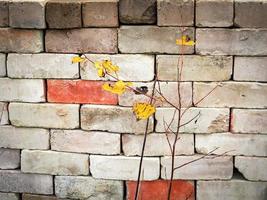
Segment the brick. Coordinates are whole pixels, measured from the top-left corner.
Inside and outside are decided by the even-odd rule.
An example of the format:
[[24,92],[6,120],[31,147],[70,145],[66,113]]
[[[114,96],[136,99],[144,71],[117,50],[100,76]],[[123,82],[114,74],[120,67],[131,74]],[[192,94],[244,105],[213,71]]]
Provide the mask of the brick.
[[[142,181],[140,187],[140,191],[139,195],[140,199],[145,200],[157,199],[158,200],[166,200],[168,195],[168,188],[169,182],[164,180],[158,180],[154,181]],[[194,188],[194,182],[190,181],[174,180],[173,183],[171,194],[171,199],[180,200],[194,200],[195,193]],[[133,181],[128,181],[126,182],[127,190],[127,200],[134,200],[137,182]]]
[[108,29],[106,28],[91,28],[89,29],[82,29],[60,30],[48,30],[46,33],[45,40],[46,48],[46,52],[50,52],[73,53],[117,53],[117,30],[113,28]]
[[9,24],[11,27],[18,28],[31,28],[42,29],[46,28],[45,15],[45,6],[46,0],[31,1],[27,1],[23,0],[23,1],[19,0],[15,0],[10,2],[9,7]]
[[239,199],[246,200],[251,200],[253,199],[262,200],[266,199],[266,196],[267,182],[252,182],[239,179],[232,179],[234,180],[226,181],[198,181],[197,184],[197,199],[200,200],[213,200],[215,196],[222,197],[225,199],[230,200],[235,200]]
[[6,55],[4,54],[0,54],[0,77],[2,77],[6,76]]
[[196,29],[196,54],[207,55],[247,55],[251,56],[258,55],[267,55],[267,30],[261,29],[224,29],[220,28],[214,29],[206,29]]
[[23,150],[21,156],[21,169],[23,172],[30,173],[48,174],[55,175],[89,175],[89,156],[84,154],[67,153],[52,151],[43,151],[37,150],[33,151],[29,150]]
[[[154,56],[152,55],[142,55],[120,54],[110,55],[106,54],[88,54],[87,57],[94,62],[97,61],[109,60],[120,67],[120,69],[118,73],[119,77],[121,80],[130,81],[150,81],[154,79]],[[97,72],[95,68],[91,62],[83,62],[81,65],[81,77],[82,79],[93,80],[102,80],[104,79],[97,76]],[[115,80],[110,77],[107,76],[107,79],[111,80]]]
[[0,148],[0,169],[15,169],[19,167],[20,165],[20,151],[18,150],[12,149],[8,149]]
[[41,54],[8,54],[7,65],[8,72],[8,76],[12,78],[68,78],[70,79],[75,78],[79,78],[79,67],[78,63],[71,64],[71,59],[76,55],[72,54],[51,54],[43,53]]
[[[249,108],[263,108],[267,107],[267,95],[266,97],[267,89],[267,84],[259,83],[237,82],[224,82],[219,84],[219,86],[206,98],[202,101],[197,104],[197,106],[202,107],[228,107]],[[198,102],[201,99],[207,95],[211,90],[215,88],[218,83],[207,83],[195,82],[193,86],[193,99],[194,103]]]
[[79,28],[82,26],[81,11],[81,4],[79,1],[71,0],[70,1],[66,0],[61,1],[59,0],[51,0],[53,1],[48,1],[46,5],[46,20],[49,28],[61,29],[70,28]]
[[51,130],[51,149],[56,151],[77,152],[85,153],[100,154],[112,155],[116,154],[120,154],[120,134],[116,134],[105,132],[88,132],[80,130]]
[[194,1],[196,0],[158,0],[157,3],[157,22],[158,26],[193,26],[194,24]]
[[11,193],[4,193],[0,192],[0,199],[3,200],[19,200],[19,194]]
[[266,122],[267,116],[267,111],[266,109],[262,110],[256,109],[233,109],[231,117],[231,131],[237,133],[260,133],[267,134],[267,120]]
[[68,104],[62,105],[64,104],[32,104],[14,103],[10,103],[9,108],[9,112],[11,124],[18,126],[35,127],[54,128],[58,128],[73,129],[79,127],[79,105]]
[[267,70],[266,65],[267,61],[267,57],[235,57],[234,64],[234,74],[233,78],[234,80],[243,81],[262,81],[267,82]]
[[60,198],[86,199],[95,199],[104,200],[108,199],[113,200],[122,200],[123,198],[123,182],[121,181],[95,179],[91,177],[73,176],[56,176],[55,181],[55,191],[56,195]]
[[[180,132],[185,133],[206,133],[223,132],[228,131],[229,127],[229,109],[223,108],[216,108],[212,109],[204,108],[191,108],[182,116],[181,123],[182,127],[180,127]],[[157,108],[155,118],[157,121],[156,128],[156,132],[166,132],[167,125],[171,123],[175,108]],[[170,127],[173,131],[176,131],[178,124],[178,112],[176,112],[173,122]],[[191,122],[187,124],[186,123],[191,120]],[[167,123],[165,125],[164,121]],[[181,111],[184,112],[184,109]]]
[[8,103],[0,102],[0,125],[4,125],[9,124],[8,109]]
[[53,196],[40,195],[28,194],[22,194],[22,200],[59,200],[57,197]]
[[[204,180],[223,179],[231,179],[233,172],[233,161],[232,157],[226,156],[214,157],[216,156],[207,156],[199,160],[192,162],[193,161],[202,157],[204,155],[195,155],[191,156],[176,156],[174,161],[175,163],[174,167],[178,167],[186,165],[174,171],[174,179],[201,180],[206,179]],[[162,157],[161,160],[161,177],[164,179],[170,179],[171,171],[171,157]],[[191,162],[190,164],[186,163]]]
[[45,100],[44,81],[42,80],[33,80],[35,79],[28,80],[22,79],[18,79],[0,78],[0,101],[13,101],[34,102],[44,102]]
[[234,1],[232,0],[196,0],[196,26],[201,27],[228,27],[233,25],[234,11]]
[[246,1],[242,0],[235,0],[235,16],[234,23],[235,21],[235,26],[240,27],[259,28],[265,28],[267,27],[267,23],[265,19],[267,18],[267,1],[265,0],[253,0],[255,1],[249,0]]
[[115,105],[118,103],[118,99],[117,95],[103,90],[102,86],[104,82],[95,81],[75,80],[48,80],[47,83],[47,94],[48,102],[69,103],[77,103],[100,104],[106,104]]
[[[181,47],[175,43],[176,38],[181,38],[181,28],[177,27],[168,27],[146,26],[122,26],[118,32],[118,42],[120,52],[125,53],[164,53],[177,54],[181,54]],[[185,28],[184,33],[186,35],[193,39],[194,37],[194,28]],[[190,54],[194,53],[194,46],[183,46],[183,53]]]
[[213,154],[220,155],[220,154],[233,155],[257,156],[265,156],[267,155],[266,146],[267,138],[265,135],[245,134],[218,133],[214,134],[199,134],[195,136],[195,147],[197,152],[202,154],[206,154],[215,149],[215,148],[219,148],[217,150],[213,152]]
[[[97,130],[113,132],[125,133],[144,134],[146,125],[146,120],[137,121],[135,116],[132,111],[132,108],[127,108],[115,106],[88,105],[83,105],[81,108],[81,128],[85,130]],[[151,117],[148,128],[148,132],[152,132],[153,128],[153,120]]]
[[2,1],[0,3],[0,27],[7,27],[9,24],[9,7],[8,9],[9,2],[6,0]]
[[0,28],[0,41],[1,45],[0,48],[0,52],[8,52],[29,53],[37,53],[43,51],[43,32],[39,30],[24,30],[18,29],[4,28]]
[[20,128],[9,126],[0,126],[0,135],[2,139],[0,142],[0,147],[8,148],[23,149],[49,149],[49,131],[45,129],[35,128]]
[[[232,72],[232,65],[233,59],[229,56],[208,56],[188,55],[184,55],[183,58],[183,64],[181,80],[184,81],[219,81],[230,80]],[[179,56],[169,55],[158,55],[156,60],[157,64],[158,79],[162,81],[178,81],[178,72],[177,68]]]
[[157,1],[155,0],[120,0],[119,3],[119,18],[121,23],[128,24],[155,24],[157,20],[156,13],[157,13],[156,9],[157,5]]
[[[90,169],[91,173],[94,178],[112,179],[125,180],[136,180],[138,175],[138,168],[140,160],[140,158],[136,157],[114,156],[105,156],[91,155],[90,158]],[[159,158],[144,158],[143,161],[143,168],[142,166],[143,175],[142,179],[145,180],[155,180],[159,178],[159,174],[160,166]]]
[[83,2],[82,6],[82,10],[83,26],[86,27],[118,27],[119,24],[118,19],[118,0],[102,0],[100,1],[91,1]]
[[48,194],[53,194],[53,176],[48,175],[32,174],[26,174],[21,172],[17,170],[0,170],[0,191],[7,192],[29,193]]

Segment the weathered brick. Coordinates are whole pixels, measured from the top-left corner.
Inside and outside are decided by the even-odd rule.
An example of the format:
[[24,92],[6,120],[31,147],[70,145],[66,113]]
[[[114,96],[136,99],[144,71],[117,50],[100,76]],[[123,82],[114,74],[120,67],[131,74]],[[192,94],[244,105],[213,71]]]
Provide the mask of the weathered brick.
[[2,1],[4,0],[0,1],[0,27],[7,27],[9,24],[9,7],[8,9],[9,2],[6,0]]
[[18,29],[4,28],[0,28],[0,52],[9,52],[30,53],[37,53],[43,51],[43,32],[39,30],[24,30]]
[[[231,179],[233,172],[233,161],[232,157],[226,156],[214,157],[216,156],[208,156],[204,158],[200,158],[204,155],[195,155],[191,156],[175,156],[175,168],[181,167],[174,171],[174,179],[182,179],[193,180],[203,179],[207,180],[220,179]],[[161,160],[161,178],[166,179],[170,179],[171,171],[171,163],[172,157],[162,157]],[[189,165],[185,163],[191,162]],[[182,165],[186,165],[181,168]],[[192,162],[197,159],[199,160]]]
[[157,0],[120,0],[119,3],[119,15],[120,21],[121,23],[130,24],[155,24],[157,20],[156,13],[157,13],[156,9],[157,5]]
[[260,133],[267,134],[267,111],[266,109],[262,110],[256,109],[233,109],[231,116],[231,130],[232,132],[241,133]]
[[267,82],[267,66],[266,68],[267,61],[267,57],[235,57],[234,62],[234,74],[233,78],[234,80],[243,81],[262,81]]
[[0,101],[14,101],[35,102],[44,102],[45,100],[44,81],[42,80],[33,80],[35,79],[28,80],[22,79],[18,79],[0,78]]
[[48,102],[71,103],[77,103],[100,104],[105,104],[116,105],[118,102],[118,98],[116,94],[112,94],[111,92],[104,91],[102,87],[104,83],[104,82],[95,81],[75,80],[48,80],[47,83],[47,96]]
[[118,27],[119,24],[118,19],[118,0],[102,0],[98,1],[89,1],[83,2],[82,7],[83,26],[86,27]]
[[8,103],[0,102],[0,125],[4,125],[9,124],[8,109]]
[[[115,106],[88,105],[83,105],[81,108],[81,125],[82,129],[87,130],[97,130],[113,132],[127,133],[144,134],[146,125],[146,120],[137,121],[135,116],[132,111],[132,108],[127,108]],[[153,128],[153,120],[154,119],[150,118],[150,122],[148,128],[148,132],[152,132]]]
[[37,104],[15,103],[10,103],[9,108],[9,112],[11,124],[18,126],[38,127],[53,128],[58,128],[73,129],[79,127],[79,105],[67,104]]
[[7,192],[29,193],[48,194],[53,194],[53,176],[47,175],[33,174],[29,174],[23,173],[17,170],[0,170],[0,191]]
[[19,199],[19,194],[11,193],[4,193],[0,192],[0,199],[3,200],[19,200],[20,198]]
[[21,169],[23,172],[30,173],[51,174],[52,175],[89,175],[89,156],[84,154],[67,153],[52,151],[43,151],[37,150],[33,151],[29,150],[23,150],[21,156]]
[[44,53],[42,54],[8,54],[7,65],[8,76],[12,78],[71,78],[69,79],[75,78],[79,78],[79,67],[78,63],[71,63],[71,60],[74,54],[48,54]]
[[267,23],[265,19],[267,18],[267,1],[265,0],[235,0],[235,17],[234,22],[235,20],[235,26],[241,27],[258,28],[267,28]]
[[251,56],[256,55],[267,55],[267,30],[263,29],[227,29],[217,28],[215,29],[196,29],[196,53],[204,55],[247,55]]
[[[188,55],[184,55],[183,58],[183,64],[181,80],[184,81],[222,81],[231,79],[232,69],[232,64],[233,60],[232,57],[220,56],[208,56]],[[157,64],[158,79],[162,81],[178,81],[178,72],[177,67],[180,56],[168,55],[158,55],[156,60]],[[181,67],[178,68],[181,70]]]
[[160,26],[193,26],[194,24],[194,1],[196,0],[158,0],[157,3],[157,24]]
[[35,1],[29,0],[14,0],[10,2],[9,7],[9,26],[17,28],[30,28],[43,29],[46,27],[45,16],[45,6],[46,0],[41,0]]
[[[158,156],[171,155],[170,147],[168,143],[169,139],[171,145],[173,144],[175,135],[173,134],[168,134],[168,136],[164,134],[149,134],[147,137],[145,152],[144,151],[145,156]],[[126,156],[130,156],[141,155],[142,146],[143,142],[144,136],[140,135],[132,135],[124,134],[122,137],[122,145],[123,151]],[[194,154],[194,141],[193,134],[180,134],[179,137],[180,138],[177,143],[175,154],[176,155],[189,155]]]
[[238,170],[238,171],[242,173],[245,178],[252,181],[267,181],[267,173],[266,169],[267,163],[267,158],[257,157],[250,157],[236,156],[235,159],[235,166]]
[[0,169],[15,169],[19,167],[20,165],[20,150],[10,149],[8,149],[0,148]]
[[83,153],[104,154],[109,155],[116,154],[120,154],[120,134],[116,134],[105,132],[88,132],[80,130],[52,130],[51,133],[51,149],[56,151],[79,152]]
[[[229,127],[229,109],[223,108],[191,108],[186,111],[181,120],[181,123],[180,132],[185,133],[206,133],[223,132],[228,131]],[[156,128],[156,132],[165,132],[168,125],[171,123],[175,109],[173,108],[157,108],[155,118],[157,121]],[[176,112],[174,119],[170,127],[175,132],[178,124],[178,112]],[[191,123],[185,124],[190,121]],[[181,111],[184,112],[184,109]]]
[[[112,179],[125,180],[136,180],[138,175],[138,169],[140,158],[136,157],[114,156],[105,156],[91,155],[90,158],[90,169],[91,173],[94,178]],[[155,180],[159,178],[159,174],[160,166],[159,158],[144,158],[143,161],[143,165],[142,169],[143,173],[143,180]]]
[[[140,191],[139,195],[140,199],[145,200],[150,200],[154,199],[159,200],[166,200],[168,195],[168,188],[169,182],[165,180],[157,180],[155,181],[142,181],[140,185]],[[195,193],[194,188],[194,182],[190,181],[174,180],[173,182],[171,194],[171,199],[180,200],[194,200]],[[126,186],[127,184],[127,200],[134,200],[136,187],[137,186],[137,182],[133,181],[127,181]]]
[[234,5],[233,0],[196,0],[196,26],[201,27],[228,27],[233,25],[234,11]]
[[239,199],[246,200],[265,200],[266,196],[267,182],[252,182],[239,179],[233,179],[229,181],[198,181],[197,184],[197,199],[200,200],[214,200],[214,197],[217,197],[229,200],[235,200]]
[[[227,107],[250,108],[267,108],[267,84],[261,83],[236,82],[224,82],[219,84],[217,83],[208,83],[194,82],[193,87],[193,99],[194,103],[198,102],[204,97],[212,90],[213,90],[207,97],[197,104],[197,106],[202,107]],[[215,85],[220,85],[214,90],[213,89],[217,86]]]
[[[181,28],[177,27],[168,27],[146,26],[123,26],[119,29],[118,36],[119,46],[119,50],[123,53],[160,53],[181,54],[181,46],[176,44],[176,39],[181,38]],[[192,40],[194,37],[194,28],[185,28],[184,35],[188,35]],[[183,53],[188,54],[194,53],[194,46],[183,46]]]
[[6,76],[6,55],[4,54],[0,54],[0,77]]
[[76,53],[117,53],[117,30],[113,28],[108,29],[106,28],[91,28],[89,29],[82,29],[60,30],[48,30],[45,37],[46,51],[49,52]]
[[123,182],[121,181],[95,179],[91,177],[73,176],[56,176],[55,181],[55,191],[56,195],[60,198],[86,199],[90,199],[107,200],[105,199],[114,200],[123,200]]
[[22,194],[22,200],[59,200],[58,198],[54,196],[39,195],[29,194],[24,194],[26,193]]
[[0,147],[8,148],[23,149],[49,149],[49,131],[45,129],[35,128],[18,128],[10,126],[0,126],[0,134],[1,138],[0,143]]
[[199,153],[206,154],[212,151],[216,148],[218,148],[217,150],[212,153],[218,155],[223,154],[230,155],[234,155],[257,156],[267,156],[267,138],[265,135],[245,134],[220,133],[215,133],[217,134],[197,134],[195,137],[195,147],[197,152]]
[[[113,55],[101,54],[88,54],[87,57],[94,62],[97,61],[109,60],[120,67],[120,70],[118,74],[120,79],[122,80],[129,81],[149,81],[153,80],[154,76],[154,56],[152,55],[142,55],[120,54]],[[81,65],[81,77],[82,79],[93,80],[103,80],[103,78],[99,78],[97,75],[97,71],[94,66],[91,62],[83,62]],[[111,80],[115,80],[110,77],[107,76],[107,79]]]
[[81,5],[80,1],[70,0],[52,0],[47,2],[46,7],[46,20],[49,28],[63,29],[68,28],[78,28],[82,26],[81,11]]

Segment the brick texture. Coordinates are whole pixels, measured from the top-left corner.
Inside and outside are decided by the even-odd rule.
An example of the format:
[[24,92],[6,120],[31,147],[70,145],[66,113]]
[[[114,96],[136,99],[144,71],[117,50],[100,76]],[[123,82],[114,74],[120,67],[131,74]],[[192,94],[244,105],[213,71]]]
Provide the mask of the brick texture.
[[6,55],[4,54],[0,54],[0,77],[2,77],[6,76]]
[[19,168],[20,164],[20,151],[15,149],[8,149],[0,148],[0,169],[14,169]]
[[0,4],[0,27],[5,27],[9,25],[9,19],[8,14],[9,16],[8,2],[6,1],[1,1]]

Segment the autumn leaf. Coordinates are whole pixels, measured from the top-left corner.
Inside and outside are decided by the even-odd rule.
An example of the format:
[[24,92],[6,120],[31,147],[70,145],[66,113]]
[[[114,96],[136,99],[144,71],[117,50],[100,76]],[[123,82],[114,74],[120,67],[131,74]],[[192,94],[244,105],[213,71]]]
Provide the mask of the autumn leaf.
[[176,39],[176,44],[179,45],[190,46],[194,46],[195,44],[196,43],[192,40],[189,40],[191,39],[187,36],[185,35],[180,39]]
[[154,106],[150,104],[146,103],[135,103],[133,107],[133,112],[135,113],[137,120],[146,119],[147,119],[152,115],[154,114],[156,110]]
[[86,58],[78,56],[74,56],[72,59],[72,64],[76,63],[80,63],[85,61],[86,59]]
[[105,77],[105,74],[108,73],[115,73],[119,71],[119,67],[115,65],[113,65],[111,61],[107,60],[103,60],[105,61],[98,61],[94,62],[94,66],[97,70],[99,78],[100,77]]
[[131,86],[133,84],[130,82],[125,82],[120,80],[116,82],[112,85],[107,83],[103,84],[102,89],[103,87],[103,90],[116,94],[120,95],[124,93],[126,91],[127,87]]

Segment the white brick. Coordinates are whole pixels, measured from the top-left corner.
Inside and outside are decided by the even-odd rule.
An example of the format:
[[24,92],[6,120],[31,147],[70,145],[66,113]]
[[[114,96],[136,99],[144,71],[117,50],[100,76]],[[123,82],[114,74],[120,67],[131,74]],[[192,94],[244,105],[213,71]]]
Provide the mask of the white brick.
[[[184,166],[174,171],[174,179],[203,180],[203,179],[207,180],[218,179],[231,179],[233,172],[233,161],[232,157],[226,156],[216,157],[212,156],[208,156],[204,158],[200,158],[204,155],[195,155],[191,156],[175,156],[175,167]],[[171,157],[162,157],[161,160],[161,177],[164,179],[170,179],[171,171]],[[191,164],[184,165],[189,162],[192,162]],[[193,161],[197,159],[201,159],[194,162]]]
[[1,137],[0,143],[0,147],[8,148],[23,149],[48,149],[49,147],[49,131],[45,129],[35,128],[18,128],[11,126],[0,126],[0,139]]
[[193,100],[195,104],[197,102],[204,97],[212,90],[214,91],[206,98],[196,106],[203,107],[227,107],[248,108],[263,108],[267,107],[267,84],[261,83],[236,82],[226,82],[220,83],[218,88],[214,89],[218,83],[207,83],[195,82],[193,86]]
[[4,193],[0,192],[0,199],[3,200],[19,200],[20,198],[19,199],[19,194],[11,193]]
[[0,169],[15,169],[19,167],[20,165],[20,150],[10,149],[8,149],[0,148]]
[[[136,157],[114,156],[103,156],[91,155],[90,158],[90,170],[92,174],[93,177],[98,178],[108,179],[129,180],[137,180],[138,174],[138,168],[140,160],[140,157]],[[159,158],[144,158],[143,161],[143,165],[142,169],[143,173],[143,180],[155,180],[159,178],[160,165]]]
[[71,129],[79,127],[79,105],[69,104],[37,104],[15,103],[10,103],[9,108],[9,112],[11,124],[18,126],[38,127],[53,128],[60,128]]
[[[148,137],[147,138],[145,150],[145,156],[156,156],[171,155],[171,151],[167,140],[167,136],[164,134],[150,134],[146,136]],[[143,141],[144,136],[140,135],[132,135],[124,134],[122,137],[122,143],[123,151],[126,156],[130,156],[141,155],[141,152]],[[179,139],[177,142],[176,148],[175,155],[189,155],[194,154],[194,138],[193,134],[179,134]],[[175,135],[173,134],[168,134],[168,138],[172,147],[173,144]]]
[[0,102],[0,125],[4,125],[9,124],[8,109],[8,103]]
[[113,200],[123,200],[123,182],[121,181],[107,180],[95,179],[91,177],[74,176],[56,176],[55,181],[55,192],[56,196],[60,198],[83,199],[87,199],[108,200],[106,199]]
[[207,134],[200,135],[200,134],[195,136],[195,147],[197,152],[200,153],[206,154],[215,149],[215,148],[219,148],[217,150],[212,153],[215,154],[222,154],[226,153],[226,155],[234,155],[257,156],[267,156],[267,137],[264,135],[239,134],[225,133],[218,133],[216,134],[211,134],[207,135]]
[[40,150],[33,151],[27,150],[23,150],[21,156],[21,169],[23,172],[30,173],[51,174],[52,175],[89,175],[89,156],[84,154],[65,153],[61,152],[51,151],[38,151]]
[[[228,80],[231,78],[232,70],[232,57],[228,56],[208,56],[188,55],[184,55],[183,58],[183,64],[181,81],[219,81]],[[157,61],[157,65],[158,79],[162,81],[178,81],[178,71],[177,69],[178,61],[182,57],[174,55],[158,55],[156,61]],[[180,68],[181,71],[181,67]]]
[[116,134],[105,132],[88,132],[80,130],[52,130],[51,133],[51,149],[57,151],[76,152],[111,155],[114,154],[120,154],[120,134]]
[[33,80],[35,79],[28,80],[22,79],[18,79],[0,78],[0,101],[13,101],[34,102],[44,102],[45,100],[44,81],[42,80]]
[[261,110],[257,109],[234,109],[232,110],[231,123],[231,130],[232,132],[243,133],[260,133],[267,134],[267,110],[265,109]]
[[[113,132],[126,133],[145,134],[146,120],[137,121],[135,116],[133,113],[132,108],[127,108],[115,106],[90,105],[83,105],[81,108],[81,125],[82,129],[87,130],[97,130]],[[153,128],[153,120],[154,119],[150,118],[150,124],[149,122],[148,132],[152,132]]]
[[1,54],[0,52],[0,77],[6,76],[6,55],[5,54]]
[[[228,131],[229,127],[229,109],[223,108],[189,108],[185,113],[181,120],[181,125],[187,124],[180,128],[180,132],[191,133],[210,133]],[[173,108],[157,108],[156,112],[155,117],[157,121],[156,128],[156,132],[165,132],[167,126],[171,123],[172,119],[175,109]],[[176,131],[178,125],[178,121],[177,123],[179,113],[176,112],[173,122],[170,127],[174,131]],[[191,120],[193,120],[189,123],[185,124]],[[181,111],[184,112],[184,109]],[[166,123],[165,125],[164,120]]]
[[78,63],[72,64],[71,61],[72,57],[76,55],[72,54],[50,54],[44,53],[42,54],[9,54],[7,60],[7,72],[9,77],[14,78],[79,78],[79,68]]
[[[119,77],[121,80],[132,81],[149,81],[153,80],[154,76],[154,56],[152,55],[142,55],[134,54],[136,55],[126,54],[109,55],[105,54],[86,54],[87,57],[94,62],[96,61],[111,60],[113,64],[114,64],[120,67],[120,71],[118,73]],[[85,62],[81,64],[81,77],[82,79],[91,80],[102,80],[104,79],[97,76],[97,71],[94,66],[91,62]],[[115,80],[110,77],[107,76],[106,78],[111,80]]]

